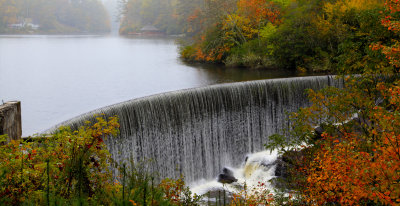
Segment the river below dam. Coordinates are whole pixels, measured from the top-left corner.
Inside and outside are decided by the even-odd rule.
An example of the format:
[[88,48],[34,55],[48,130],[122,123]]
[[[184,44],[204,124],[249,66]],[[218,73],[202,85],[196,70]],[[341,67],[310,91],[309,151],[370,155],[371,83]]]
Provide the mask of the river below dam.
[[223,83],[299,76],[295,71],[279,70],[246,70],[238,68],[231,68],[227,69],[221,66],[200,65],[192,66],[183,63],[179,58],[179,49],[174,39],[142,38],[127,38],[116,36],[0,36],[0,101],[21,100],[22,104],[23,136],[26,136],[41,132],[63,121],[98,108],[128,100],[171,91]]

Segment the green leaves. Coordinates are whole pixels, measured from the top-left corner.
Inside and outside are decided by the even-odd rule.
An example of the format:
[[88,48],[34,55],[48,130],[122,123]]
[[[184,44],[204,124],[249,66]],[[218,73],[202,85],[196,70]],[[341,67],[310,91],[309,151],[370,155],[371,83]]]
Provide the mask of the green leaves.
[[260,37],[267,39],[269,39],[271,37],[275,34],[277,30],[276,26],[275,26],[271,23],[269,22],[268,24],[260,29]]
[[7,134],[3,135],[0,135],[0,145],[5,142],[7,142],[8,138],[9,138]]
[[266,149],[272,151],[277,149],[280,150],[284,150],[288,145],[287,141],[287,137],[279,134],[275,134],[268,137],[268,143],[264,145]]
[[[109,154],[103,141],[107,136],[116,134],[119,127],[118,118],[112,117],[107,121],[102,118],[98,117],[96,123],[92,124],[88,124],[77,131],[73,131],[68,128],[62,128],[55,134],[51,137],[46,137],[34,139],[30,142],[13,140],[9,143],[0,147],[0,175],[4,178],[0,178],[0,202],[4,202],[8,204],[20,204],[26,202],[44,202],[43,195],[39,191],[48,190],[46,201],[50,201],[48,197],[70,201],[77,197],[85,199],[92,198],[101,193],[106,188],[113,188],[113,183],[112,176],[109,170],[111,159]],[[96,200],[105,203],[109,201],[105,195],[104,197]]]

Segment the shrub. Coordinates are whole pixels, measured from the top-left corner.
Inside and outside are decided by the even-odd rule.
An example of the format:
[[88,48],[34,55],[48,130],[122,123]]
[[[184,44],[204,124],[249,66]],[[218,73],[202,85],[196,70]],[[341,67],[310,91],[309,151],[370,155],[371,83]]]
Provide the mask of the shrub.
[[[132,163],[128,166],[119,167],[113,162],[105,144],[104,140],[118,133],[119,124],[117,117],[112,117],[107,120],[97,116],[95,124],[88,122],[78,130],[73,131],[65,126],[50,137],[38,137],[27,140],[12,141],[8,144],[0,145],[0,205],[130,205],[134,204],[153,205],[176,205],[188,201],[196,205],[197,199],[192,199],[191,195],[187,196],[188,188],[184,187],[183,179],[177,180],[182,195],[175,199],[168,198],[167,194],[164,186],[177,184],[172,181],[159,185],[154,182],[155,176],[143,169],[141,165]],[[117,170],[120,175],[116,177],[112,175],[111,169]],[[6,136],[0,136],[0,143],[6,142]]]

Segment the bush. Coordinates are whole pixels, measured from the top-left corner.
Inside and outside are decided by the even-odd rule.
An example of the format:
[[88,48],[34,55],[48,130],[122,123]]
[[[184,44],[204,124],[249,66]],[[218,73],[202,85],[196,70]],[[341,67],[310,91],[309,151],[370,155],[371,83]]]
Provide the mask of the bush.
[[[165,196],[164,188],[154,183],[154,176],[133,163],[128,167],[119,167],[113,162],[105,144],[104,140],[118,133],[119,124],[117,117],[111,117],[107,121],[98,116],[94,124],[88,122],[77,131],[73,131],[69,128],[62,128],[50,137],[38,137],[27,140],[13,141],[5,145],[0,145],[0,205],[130,205],[134,203],[142,204],[174,205],[176,200],[172,200]],[[117,177],[112,175],[111,169],[118,170],[121,175]],[[185,188],[183,180],[179,180],[183,192]],[[6,141],[5,136],[0,136],[0,143]],[[183,200],[179,199],[177,201],[187,201],[188,197],[182,196]]]
[[113,181],[108,178],[112,175],[109,170],[110,155],[106,149],[103,140],[111,135],[115,135],[119,126],[118,119],[114,116],[108,122],[101,118],[97,118],[97,122],[91,126],[89,122],[77,131],[72,131],[68,128],[62,128],[50,138],[42,138],[38,141],[12,141],[8,144],[0,147],[0,170],[3,177],[0,181],[0,202],[6,204],[20,204],[27,201],[38,203],[48,202],[52,199],[63,199],[67,200],[86,197],[91,198],[96,197],[98,201],[106,203],[107,199],[101,198],[104,190],[113,186]]

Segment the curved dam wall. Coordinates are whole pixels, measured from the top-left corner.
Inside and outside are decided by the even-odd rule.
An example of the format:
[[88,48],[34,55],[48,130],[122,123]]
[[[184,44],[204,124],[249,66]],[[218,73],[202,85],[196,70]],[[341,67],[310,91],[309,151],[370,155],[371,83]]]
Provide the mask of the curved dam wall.
[[287,113],[296,111],[301,107],[308,106],[305,90],[310,89],[317,90],[327,86],[339,86],[343,83],[331,76],[317,76],[296,78],[265,80],[217,85],[166,93],[133,100],[98,109],[65,122],[60,125],[68,125],[76,128],[84,124],[86,120],[93,121],[94,114],[103,113],[107,116],[119,115],[121,128],[119,136],[107,139],[107,144],[113,158],[118,162],[128,162],[131,157],[136,161],[152,159],[151,163],[147,165],[151,171],[157,172],[161,178],[167,177],[176,178],[183,174],[187,183],[203,178],[207,179],[216,177],[224,166],[238,167],[244,160],[247,154],[262,151],[270,135],[289,129],[290,122],[287,118]]

